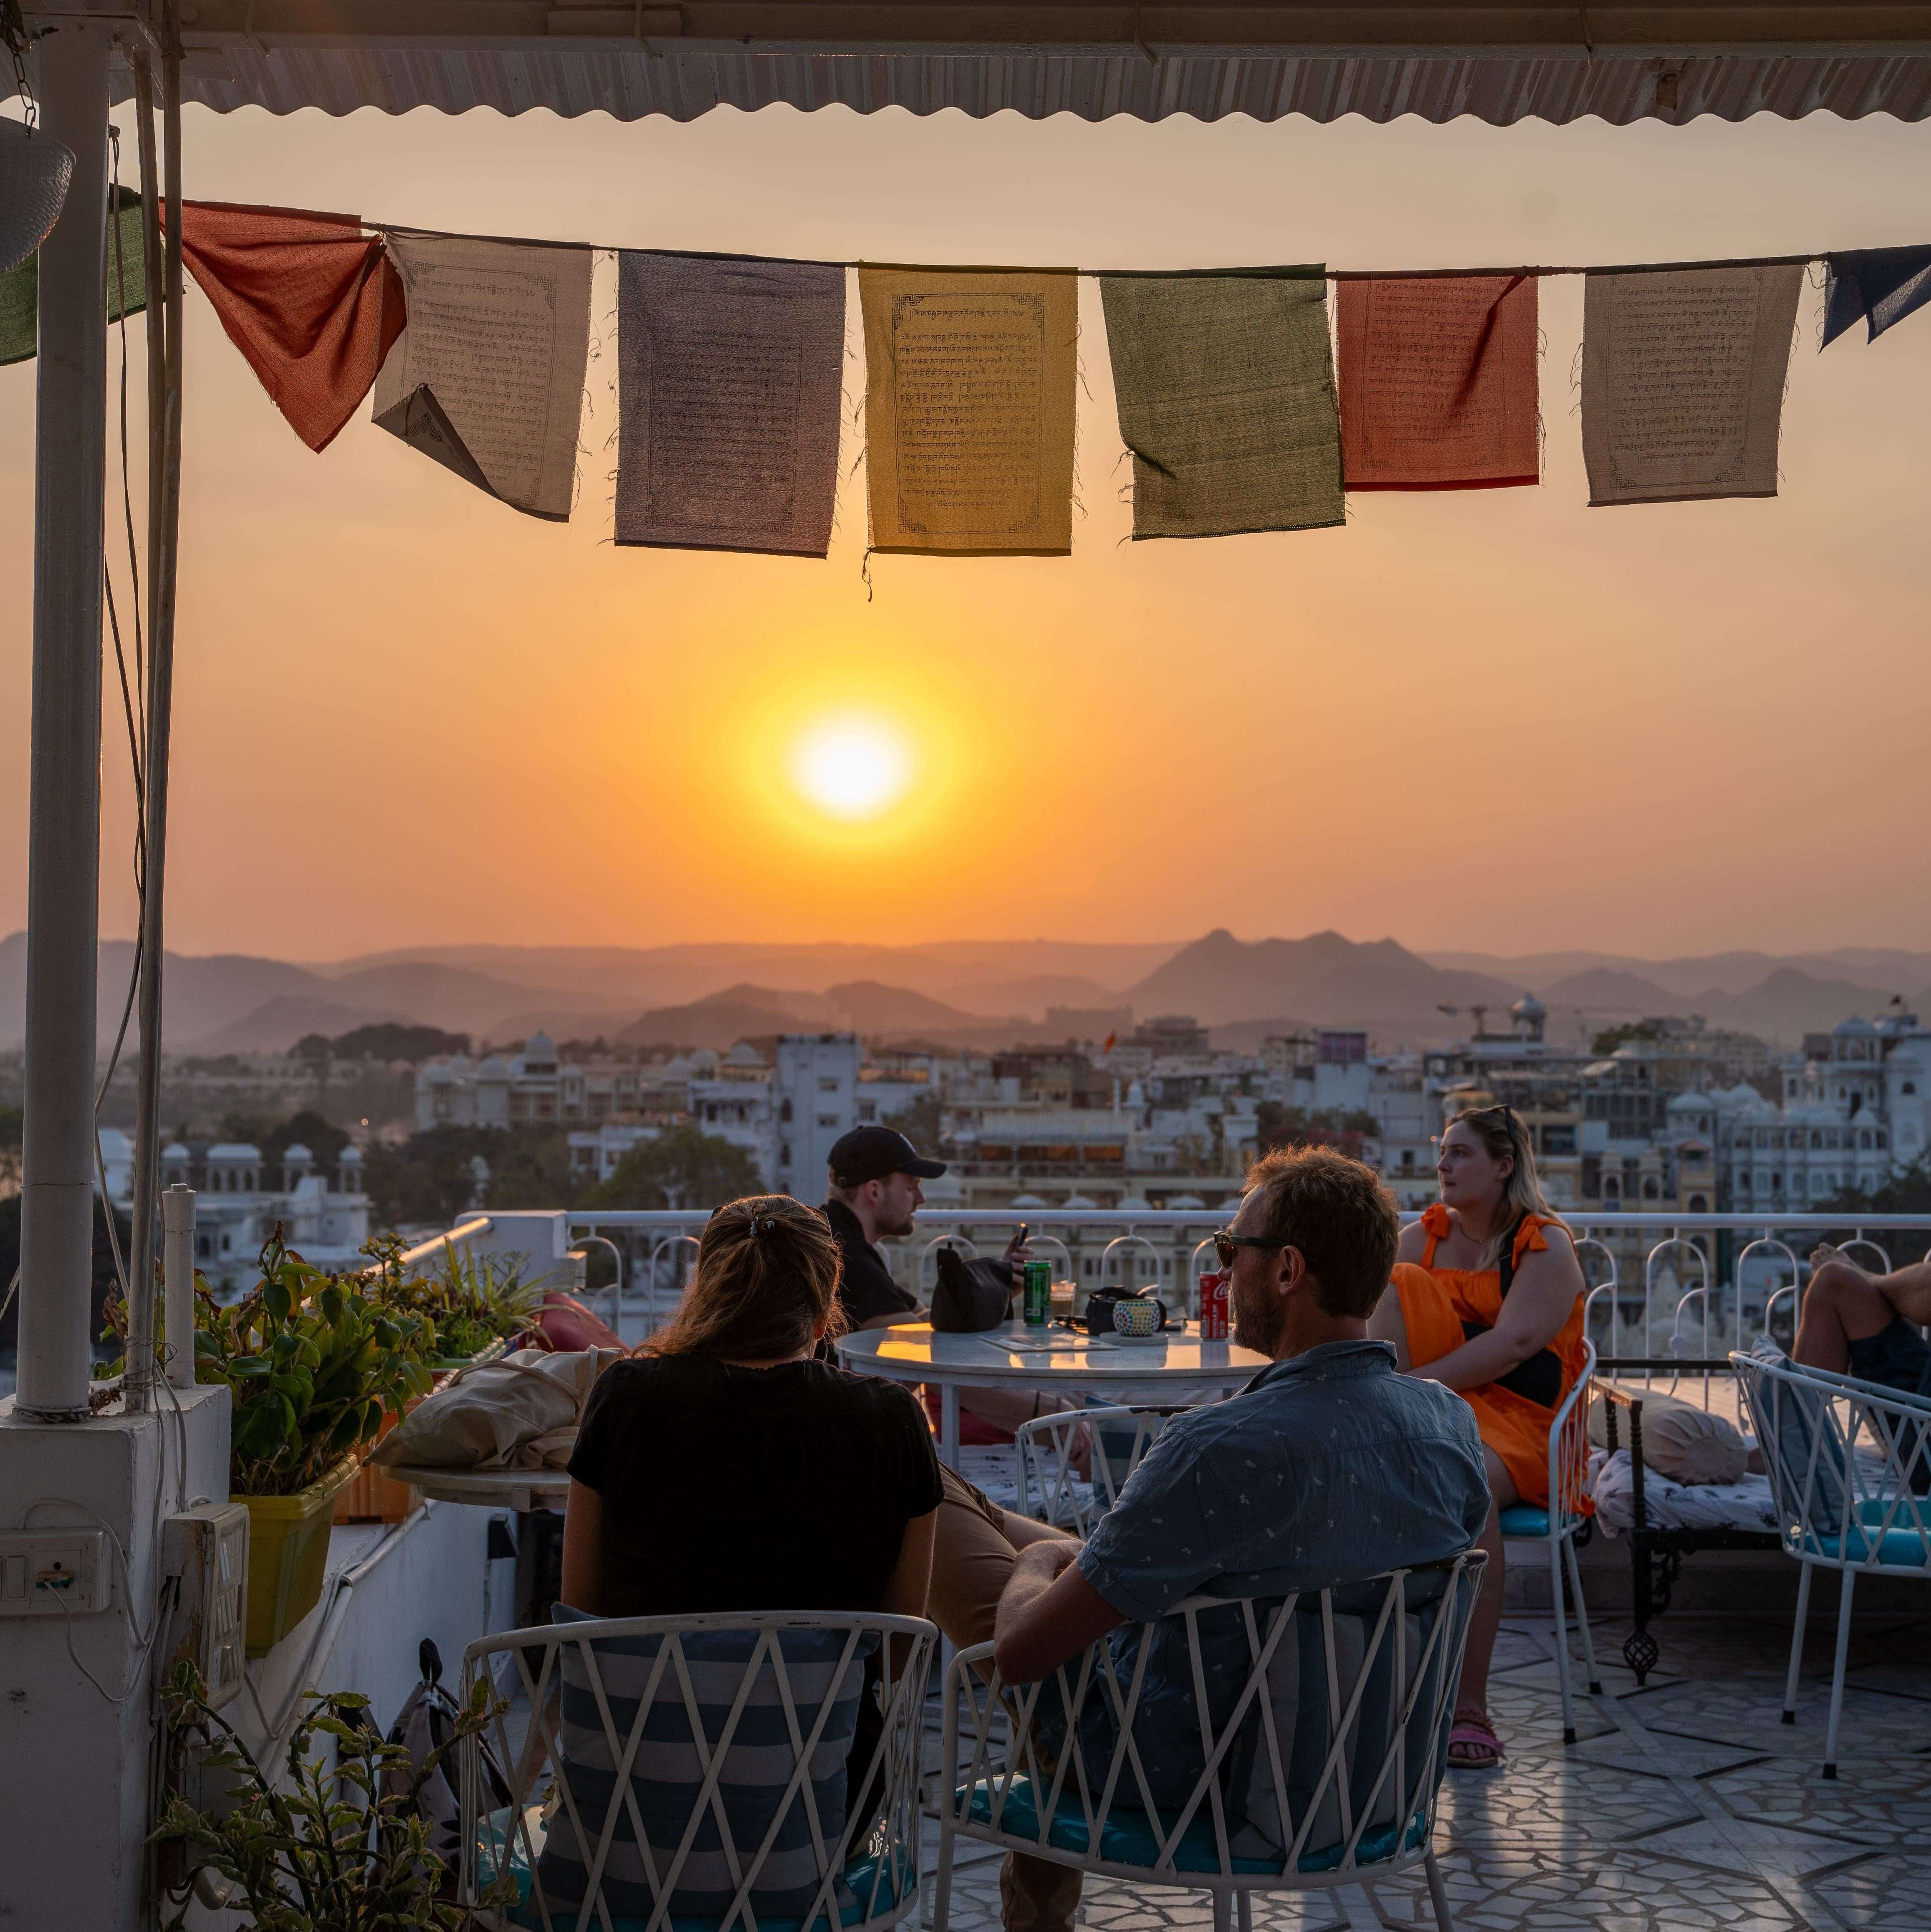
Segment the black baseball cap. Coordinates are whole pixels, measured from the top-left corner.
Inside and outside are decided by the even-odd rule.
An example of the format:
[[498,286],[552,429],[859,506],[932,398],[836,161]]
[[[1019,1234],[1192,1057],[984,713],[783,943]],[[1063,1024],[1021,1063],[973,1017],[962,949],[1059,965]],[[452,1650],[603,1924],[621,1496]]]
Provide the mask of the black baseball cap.
[[832,1148],[828,1166],[835,1185],[851,1187],[903,1172],[924,1178],[937,1178],[946,1172],[946,1163],[922,1158],[906,1136],[879,1124],[856,1126],[842,1136]]

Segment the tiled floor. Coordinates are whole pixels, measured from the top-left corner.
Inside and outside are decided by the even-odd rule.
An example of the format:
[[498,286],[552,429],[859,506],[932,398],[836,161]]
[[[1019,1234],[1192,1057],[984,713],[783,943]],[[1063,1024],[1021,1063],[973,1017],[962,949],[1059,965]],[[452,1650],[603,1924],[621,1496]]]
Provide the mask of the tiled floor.
[[[1510,1746],[1508,1767],[1496,1774],[1450,1773],[1435,1844],[1456,1925],[1468,1932],[1762,1932],[1812,1927],[1821,1932],[1918,1932],[1931,1926],[1931,1617],[1864,1624],[1853,1640],[1837,1782],[1819,1777],[1831,1660],[1828,1628],[1813,1626],[1796,1726],[1779,1723],[1788,1623],[1672,1618],[1666,1624],[1666,1664],[1639,1692],[1626,1671],[1605,1669],[1605,1696],[1578,1709],[1579,1743],[1562,1745],[1551,1625],[1512,1620],[1500,1641],[1491,1708]],[[1434,1925],[1420,1875],[1375,1888],[1255,1900],[1256,1932]],[[1100,1880],[1088,1884],[1079,1919],[1096,1932],[1202,1932],[1212,1924],[1207,1894]],[[962,1844],[952,1896],[955,1932],[990,1932],[998,1925],[997,1853]],[[1612,1625],[1597,1630],[1599,1657],[1617,1658],[1624,1630]]]

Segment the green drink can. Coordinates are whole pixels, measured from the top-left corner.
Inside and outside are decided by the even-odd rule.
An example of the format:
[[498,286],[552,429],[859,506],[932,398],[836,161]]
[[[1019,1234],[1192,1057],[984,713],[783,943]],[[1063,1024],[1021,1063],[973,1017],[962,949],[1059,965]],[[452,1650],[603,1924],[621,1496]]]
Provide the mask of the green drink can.
[[1045,1326],[1051,1322],[1052,1271],[1051,1262],[1030,1260],[1024,1265],[1024,1321],[1027,1325]]

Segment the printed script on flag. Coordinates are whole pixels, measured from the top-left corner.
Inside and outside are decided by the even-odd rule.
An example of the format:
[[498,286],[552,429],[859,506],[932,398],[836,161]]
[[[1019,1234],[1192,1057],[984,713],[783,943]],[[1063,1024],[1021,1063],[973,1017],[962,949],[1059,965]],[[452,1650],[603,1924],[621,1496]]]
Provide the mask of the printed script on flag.
[[1070,551],[1078,286],[1072,271],[975,272],[865,268],[859,277],[867,360],[866,436],[872,547],[878,550],[974,554],[1064,554]]
[[619,284],[620,410],[616,542],[824,556],[828,550],[835,494],[844,328],[844,269],[820,263],[715,260],[626,250],[620,255]]
[[1428,490],[1535,484],[1540,473],[1537,284],[1533,277],[1521,275],[1346,278],[1338,284],[1341,422],[1346,486],[1351,490]]
[[587,353],[592,256],[586,248],[521,245],[457,237],[389,235],[388,245],[402,278],[409,321],[376,378],[373,407],[376,423],[508,505],[540,518],[565,521],[571,512]]
[[1776,494],[1781,404],[1804,270],[1795,266],[1591,273],[1586,280],[1582,394],[1583,445],[1593,505]]
[[1134,538],[1200,537],[1336,526],[1345,520],[1341,464],[1324,269],[1319,265],[1183,275],[1103,275],[1100,279],[1122,438],[1133,454]]

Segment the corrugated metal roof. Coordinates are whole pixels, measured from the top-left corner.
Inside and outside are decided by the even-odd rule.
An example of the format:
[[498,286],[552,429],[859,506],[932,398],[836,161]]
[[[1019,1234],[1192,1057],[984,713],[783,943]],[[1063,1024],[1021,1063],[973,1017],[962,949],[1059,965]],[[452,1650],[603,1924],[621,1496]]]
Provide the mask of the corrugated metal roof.
[[1393,50],[1309,53],[1177,52],[1170,55],[991,50],[829,52],[673,42],[397,49],[238,43],[195,50],[191,40],[182,77],[184,97],[223,112],[253,105],[280,114],[313,106],[337,116],[369,105],[394,114],[427,106],[454,114],[486,106],[510,116],[541,107],[568,118],[599,111],[625,121],[657,114],[687,122],[722,105],[750,111],[781,103],[808,112],[835,105],[865,114],[894,106],[922,116],[952,108],[978,118],[1009,110],[1035,120],[1064,112],[1085,119],[1306,116],[1324,122],[1354,113],[1381,122],[1411,113],[1435,123],[1468,115],[1497,125],[1525,119],[1684,122],[1705,115],[1735,122],[1762,112],[1792,118],[1822,111],[1850,119],[1882,112],[1915,122],[1931,113],[1931,52],[1797,49],[1697,53]]

